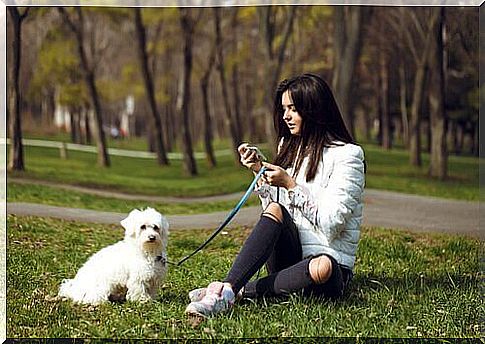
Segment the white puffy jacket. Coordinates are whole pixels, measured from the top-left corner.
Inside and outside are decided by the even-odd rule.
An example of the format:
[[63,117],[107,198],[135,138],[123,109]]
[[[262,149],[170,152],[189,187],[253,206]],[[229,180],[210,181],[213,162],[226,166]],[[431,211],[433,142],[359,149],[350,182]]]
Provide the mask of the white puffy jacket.
[[[345,144],[325,148],[314,181],[306,182],[305,174],[308,161],[308,157],[305,158],[296,179],[297,186],[288,192],[285,188],[280,188],[279,197],[279,203],[285,206],[289,211],[299,231],[303,254],[303,258],[325,253],[331,255],[340,264],[353,270],[360,233],[360,226],[363,215],[363,194],[365,181],[364,168],[364,153],[360,146],[352,144]],[[256,187],[255,191],[260,197],[263,209],[272,201],[277,201],[277,187],[262,184]],[[287,172],[292,175],[292,168],[288,168]]]

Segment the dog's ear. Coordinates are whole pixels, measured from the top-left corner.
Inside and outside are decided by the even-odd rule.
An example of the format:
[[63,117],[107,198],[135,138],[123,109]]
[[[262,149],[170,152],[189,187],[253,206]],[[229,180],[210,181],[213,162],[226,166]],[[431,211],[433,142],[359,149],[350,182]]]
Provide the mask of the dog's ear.
[[129,213],[128,217],[119,222],[125,229],[125,236],[135,236],[136,232],[135,231],[136,224],[136,220],[141,212],[137,209],[134,209]]

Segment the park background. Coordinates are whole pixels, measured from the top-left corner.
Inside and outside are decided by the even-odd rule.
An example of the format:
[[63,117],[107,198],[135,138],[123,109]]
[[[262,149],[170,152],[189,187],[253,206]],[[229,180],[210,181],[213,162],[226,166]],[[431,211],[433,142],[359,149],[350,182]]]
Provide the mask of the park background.
[[[196,214],[230,210],[235,201],[190,202],[190,198],[243,192],[252,177],[239,166],[235,148],[242,140],[259,144],[269,156],[274,156],[274,131],[272,125],[273,92],[278,81],[306,71],[320,74],[331,84],[348,128],[366,151],[368,188],[465,201],[475,204],[479,201],[479,7],[313,6],[236,6],[195,8],[37,7],[7,7],[7,100],[8,146],[7,202],[24,202],[126,213],[134,207],[154,206],[165,214]],[[240,313],[193,328],[181,320],[185,301],[175,290],[187,291],[208,281],[216,266],[228,267],[249,228],[227,233],[187,271],[173,271],[156,306],[120,305],[87,311],[83,307],[50,301],[61,279],[71,276],[89,255],[113,241],[112,229],[88,223],[66,222],[46,217],[8,215],[8,223],[7,300],[11,313],[7,317],[7,336],[72,336],[153,338],[160,337],[365,336],[477,336],[481,333],[479,279],[480,240],[468,236],[391,230],[364,226],[354,287],[344,305],[329,303],[308,305],[297,297],[289,300],[294,315],[275,302],[261,311],[262,303],[248,304]],[[170,253],[179,258],[201,243],[211,228],[200,231],[173,231]],[[186,197],[188,202],[129,200],[65,188],[71,186],[132,195]],[[270,321],[251,329],[260,310]],[[157,319],[154,325],[145,323],[143,313]],[[302,319],[310,316],[316,321],[310,329]],[[134,318],[121,314],[128,307]],[[107,316],[115,319],[99,327]],[[249,206],[259,203],[253,197]]]

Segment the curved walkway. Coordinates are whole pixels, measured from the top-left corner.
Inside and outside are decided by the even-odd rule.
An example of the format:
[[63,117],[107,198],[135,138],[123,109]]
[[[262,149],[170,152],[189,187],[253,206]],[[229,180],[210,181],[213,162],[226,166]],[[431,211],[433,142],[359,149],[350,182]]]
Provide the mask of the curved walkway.
[[[436,232],[460,234],[481,238],[485,237],[479,227],[480,217],[479,202],[470,202],[404,194],[394,192],[366,189],[364,199],[365,203],[363,225],[368,226],[377,226],[389,228],[410,230],[420,232]],[[102,212],[91,210],[59,207],[37,204],[7,202],[7,214],[30,215],[61,218],[68,220],[103,223],[117,223],[127,215],[120,213]],[[196,198],[184,198],[131,195],[109,191],[95,190],[81,187],[34,181],[35,183],[115,198],[144,200],[148,202],[206,202],[222,200],[238,200],[243,193]],[[216,228],[227,215],[227,211],[207,214],[185,215],[175,215],[167,216],[172,229],[189,229]],[[259,219],[260,207],[248,207],[242,209],[231,222],[229,227],[237,225],[251,226]],[[16,182],[27,183],[31,181],[12,179]]]
[[9,180],[15,183],[22,184],[33,184],[53,187],[61,189],[68,190],[100,196],[128,200],[137,200],[150,202],[169,203],[169,202],[176,203],[202,203],[241,199],[243,192],[231,194],[199,197],[186,197],[155,196],[135,194],[130,194],[119,192],[72,185],[66,184],[60,184],[53,182],[42,180],[37,180],[18,178],[10,178]]

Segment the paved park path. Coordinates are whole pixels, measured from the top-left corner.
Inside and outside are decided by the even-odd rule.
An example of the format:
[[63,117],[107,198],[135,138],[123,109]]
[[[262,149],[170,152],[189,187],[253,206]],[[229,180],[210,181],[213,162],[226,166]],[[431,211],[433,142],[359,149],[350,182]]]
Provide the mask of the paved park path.
[[[470,202],[445,199],[366,189],[364,199],[364,213],[363,226],[379,226],[388,228],[412,230],[418,232],[437,232],[459,234],[485,239],[485,236],[479,227],[480,217],[479,202]],[[7,206],[7,214],[30,215],[60,218],[68,220],[111,224],[117,223],[127,215],[123,213],[117,213],[25,203],[9,202]],[[66,185],[59,185],[48,182],[39,182],[34,183],[47,185],[114,198],[138,200],[144,200],[148,202],[185,202],[189,203],[231,200],[236,204],[242,193],[226,195],[192,198],[161,197],[140,195],[133,195]],[[207,214],[185,215],[175,215],[167,216],[172,229],[189,229],[216,228],[227,215],[228,211]],[[261,211],[260,207],[247,207],[240,210],[228,227],[238,225],[251,226],[255,224]],[[32,181],[13,179],[18,183],[32,183]]]

